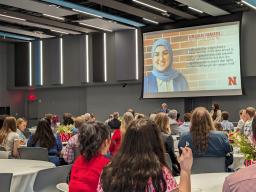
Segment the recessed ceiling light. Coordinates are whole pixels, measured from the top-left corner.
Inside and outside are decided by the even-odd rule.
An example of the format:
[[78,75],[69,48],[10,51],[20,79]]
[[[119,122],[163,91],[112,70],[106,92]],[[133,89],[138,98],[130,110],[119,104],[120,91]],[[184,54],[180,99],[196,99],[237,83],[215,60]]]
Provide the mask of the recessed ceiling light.
[[80,22],[78,23],[81,25],[82,25],[94,28],[106,31],[112,32],[112,30],[100,27],[88,24]]
[[44,16],[56,19],[61,20],[65,20],[65,18],[51,15],[47,14],[43,14]]
[[145,18],[142,19],[144,20],[155,24],[159,24],[159,22],[149,19]]
[[189,6],[188,8],[199,13],[204,13],[204,12],[200,10]]
[[13,19],[24,21],[26,21],[26,19],[24,19],[20,18],[7,15],[1,14],[0,15],[0,16]]
[[168,11],[162,9],[149,4],[143,2],[138,0],[131,0],[134,2],[148,7],[165,13]]
[[50,29],[50,31],[59,33],[64,34],[69,34],[69,33],[62,31],[58,30]]
[[102,18],[104,17],[94,14],[83,11],[75,9],[72,9],[73,11],[85,14],[96,17],[101,18]]

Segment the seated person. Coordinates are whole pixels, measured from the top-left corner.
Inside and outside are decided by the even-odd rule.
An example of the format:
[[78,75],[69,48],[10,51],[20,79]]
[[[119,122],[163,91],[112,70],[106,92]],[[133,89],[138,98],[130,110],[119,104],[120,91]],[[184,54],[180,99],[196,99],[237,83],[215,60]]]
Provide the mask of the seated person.
[[[79,132],[78,130],[78,134],[73,135],[68,141],[67,145],[64,147],[63,152],[63,157],[66,163],[67,162],[69,164],[73,163],[75,159],[75,149],[76,151],[79,147],[78,136],[79,138]],[[76,118],[75,119],[74,124],[77,129],[79,130],[83,123],[85,123],[85,121],[83,117],[81,116]]]
[[223,128],[223,130],[228,132],[230,131],[234,131],[234,127],[233,123],[228,120],[229,116],[229,113],[227,111],[223,111],[222,114],[222,118],[221,125]]
[[61,161],[60,154],[60,153],[62,149],[62,144],[59,136],[55,134],[53,134],[53,132],[50,126],[49,121],[45,119],[41,119],[38,123],[37,128],[35,134],[30,136],[28,140],[27,145],[29,147],[39,147],[46,148],[48,149],[48,153],[49,161],[53,163],[57,166],[61,165],[62,159]]
[[80,146],[80,155],[75,161],[72,167],[70,183],[69,184],[69,192],[96,192],[97,187],[99,178],[104,167],[109,163],[108,152],[111,141],[110,136],[110,132],[107,126],[102,123],[98,122],[88,122],[90,123],[83,124],[80,128],[79,140]]
[[160,130],[154,122],[143,118],[141,118],[132,122],[128,128],[124,137],[119,151],[113,158],[109,164],[104,168],[100,178],[97,190],[99,192],[152,192],[156,191],[163,192],[179,191],[186,192],[191,192],[190,179],[190,172],[192,164],[192,153],[191,149],[187,147],[182,149],[182,154],[180,158],[181,172],[179,185],[178,186],[170,170],[164,157],[164,147],[162,142]]
[[174,135],[178,135],[179,133],[179,126],[177,120],[176,122],[177,117],[177,113],[179,113],[175,110],[173,109],[171,110],[170,110],[168,114],[169,118],[169,121],[171,130],[171,134]]
[[108,122],[108,126],[109,125],[111,129],[119,129],[121,125],[121,121],[119,119],[119,113],[118,112],[114,112],[113,115],[113,119]]
[[179,131],[179,135],[181,135],[186,132],[189,132],[190,131],[190,127],[191,113],[185,113],[184,116],[184,123],[180,125],[178,129]]
[[15,117],[9,116],[7,118],[6,116],[2,127],[0,130],[0,146],[4,147],[7,152],[8,150],[10,158],[18,158],[19,154],[18,152],[19,144],[19,135],[16,133],[17,129],[16,125],[16,121]]
[[178,146],[179,148],[186,146],[187,141],[193,152],[193,157],[203,157],[207,156],[212,157],[226,157],[226,169],[233,162],[232,147],[230,144],[228,139],[224,133],[219,131],[216,131],[213,124],[213,121],[208,111],[203,107],[197,107],[193,112],[191,119],[191,125],[190,132],[184,133],[181,137]]
[[21,146],[22,145],[26,145],[27,141],[27,137],[26,137],[24,132],[25,132],[27,125],[27,121],[23,118],[18,118],[16,122],[17,126],[17,132],[19,136]]

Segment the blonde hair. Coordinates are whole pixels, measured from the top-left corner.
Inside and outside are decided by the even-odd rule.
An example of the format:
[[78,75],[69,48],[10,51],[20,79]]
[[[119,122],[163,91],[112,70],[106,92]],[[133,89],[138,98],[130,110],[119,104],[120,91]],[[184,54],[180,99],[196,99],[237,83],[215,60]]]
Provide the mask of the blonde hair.
[[156,114],[155,118],[155,122],[160,129],[162,133],[163,132],[167,134],[170,134],[171,132],[169,121],[169,118],[167,114],[162,112],[161,112],[157,114]]
[[11,116],[7,117],[6,117],[3,124],[2,128],[0,130],[0,144],[4,143],[3,142],[6,138],[9,132],[16,132],[17,129],[16,124],[16,118]]
[[122,137],[123,138],[126,131],[129,126],[134,119],[134,117],[132,113],[131,112],[128,112],[124,113],[121,123],[120,129]]
[[199,152],[204,152],[207,150],[208,146],[209,135],[210,131],[215,130],[212,118],[211,117],[211,116],[206,108],[202,107],[197,107],[193,112],[191,119],[191,126],[190,130],[192,137],[192,142],[195,150]]
[[28,121],[23,118],[19,118],[16,120],[16,124],[17,128],[24,122],[26,122]]
[[74,124],[75,128],[78,128],[79,129],[84,122],[85,124],[85,119],[81,116],[79,116],[74,119]]

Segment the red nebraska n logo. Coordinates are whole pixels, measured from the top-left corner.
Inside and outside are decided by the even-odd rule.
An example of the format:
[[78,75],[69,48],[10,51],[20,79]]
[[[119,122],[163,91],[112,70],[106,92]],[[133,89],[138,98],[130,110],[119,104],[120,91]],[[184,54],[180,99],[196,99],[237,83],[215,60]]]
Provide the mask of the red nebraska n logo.
[[234,77],[228,77],[228,82],[229,86],[236,85],[237,85],[236,78],[236,76],[232,76]]

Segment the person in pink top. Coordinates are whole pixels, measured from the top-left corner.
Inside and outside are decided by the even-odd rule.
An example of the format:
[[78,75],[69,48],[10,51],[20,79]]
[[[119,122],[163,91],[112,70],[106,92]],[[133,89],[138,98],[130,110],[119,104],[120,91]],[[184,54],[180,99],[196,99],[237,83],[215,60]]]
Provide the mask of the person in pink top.
[[161,138],[160,131],[157,126],[153,121],[142,118],[132,122],[128,128],[124,137],[119,151],[113,158],[110,163],[103,169],[97,189],[98,192],[168,192],[175,191],[190,192],[191,190],[190,176],[192,164],[192,151],[189,147],[182,148],[182,154],[180,158],[181,169],[180,180],[180,184],[178,185],[173,177],[170,169],[169,169],[165,159],[163,142]]
[[120,129],[116,129],[113,133],[113,135],[111,139],[111,144],[109,150],[110,151],[112,155],[115,155],[118,151],[120,147],[122,138],[124,135],[128,127],[133,120],[134,118],[133,114],[131,112],[128,112],[124,113],[121,123]]
[[[256,191],[256,184],[255,186],[256,180],[256,165],[251,165],[251,166],[244,168],[243,168],[236,172],[226,177],[225,181],[223,185],[223,192],[252,192]],[[256,144],[256,118],[255,116],[252,122],[252,137],[249,139],[254,143],[252,144]]]

